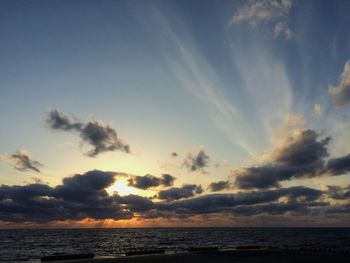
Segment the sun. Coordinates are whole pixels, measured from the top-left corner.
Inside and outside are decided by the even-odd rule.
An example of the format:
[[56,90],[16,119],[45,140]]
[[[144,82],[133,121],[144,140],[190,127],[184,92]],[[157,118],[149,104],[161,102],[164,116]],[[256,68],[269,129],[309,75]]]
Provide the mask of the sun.
[[113,192],[117,192],[120,196],[134,194],[136,195],[140,193],[140,190],[137,189],[132,187],[129,187],[126,179],[123,179],[119,180],[114,184],[107,189],[106,189],[109,194],[113,194]]

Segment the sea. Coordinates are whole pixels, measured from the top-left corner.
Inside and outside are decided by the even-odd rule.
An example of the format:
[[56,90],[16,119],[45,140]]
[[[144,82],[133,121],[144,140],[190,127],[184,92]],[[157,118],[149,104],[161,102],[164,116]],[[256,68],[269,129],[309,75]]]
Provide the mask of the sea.
[[76,229],[6,230],[0,230],[0,262],[31,261],[40,261],[40,257],[58,254],[93,253],[98,256],[116,256],[131,250],[161,248],[171,251],[186,251],[189,247],[208,246],[216,246],[222,249],[230,249],[243,245],[282,246],[290,248],[326,248],[335,250],[350,249],[350,228],[145,228],[136,229]]

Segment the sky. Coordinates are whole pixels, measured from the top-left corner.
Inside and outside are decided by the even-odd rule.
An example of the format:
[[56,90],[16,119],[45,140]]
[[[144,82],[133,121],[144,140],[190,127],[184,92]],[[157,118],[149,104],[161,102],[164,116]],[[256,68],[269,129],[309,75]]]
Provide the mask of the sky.
[[27,227],[102,227],[243,226],[350,226],[350,117],[349,113],[350,95],[350,1],[327,1],[269,0],[169,1],[88,1],[10,1],[2,0],[0,7],[0,228]]

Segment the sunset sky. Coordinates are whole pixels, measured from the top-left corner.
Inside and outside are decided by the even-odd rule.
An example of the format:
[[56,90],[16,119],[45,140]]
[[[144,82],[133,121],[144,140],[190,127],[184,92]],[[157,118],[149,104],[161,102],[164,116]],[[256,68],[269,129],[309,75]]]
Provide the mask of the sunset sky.
[[249,0],[245,1],[160,0],[156,1],[67,1],[0,1],[0,227],[116,227],[185,226],[350,226],[350,16],[350,1]]

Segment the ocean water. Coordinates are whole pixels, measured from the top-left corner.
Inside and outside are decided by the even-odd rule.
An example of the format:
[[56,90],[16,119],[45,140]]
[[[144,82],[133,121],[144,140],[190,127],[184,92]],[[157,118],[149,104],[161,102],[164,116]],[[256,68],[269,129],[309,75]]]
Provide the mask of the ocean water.
[[192,246],[217,246],[221,248],[233,248],[239,245],[286,245],[291,248],[310,247],[318,247],[335,249],[350,249],[350,228],[170,228],[158,229],[46,229],[42,230],[0,230],[0,262],[35,260],[43,256],[50,255],[57,253],[85,253],[90,252],[100,256],[110,256],[117,255],[125,251],[133,249],[162,248],[180,251]]

